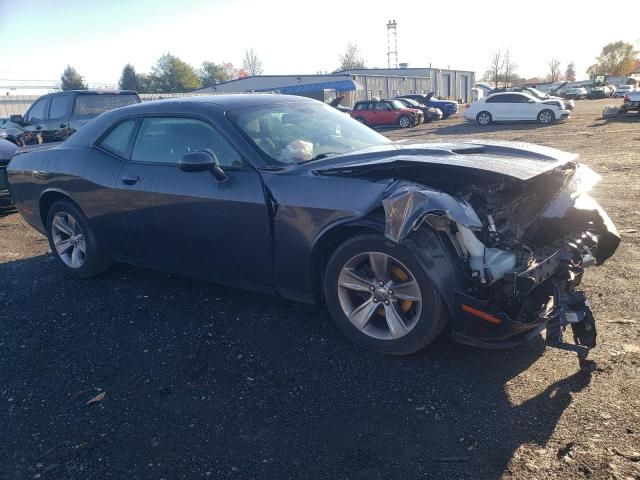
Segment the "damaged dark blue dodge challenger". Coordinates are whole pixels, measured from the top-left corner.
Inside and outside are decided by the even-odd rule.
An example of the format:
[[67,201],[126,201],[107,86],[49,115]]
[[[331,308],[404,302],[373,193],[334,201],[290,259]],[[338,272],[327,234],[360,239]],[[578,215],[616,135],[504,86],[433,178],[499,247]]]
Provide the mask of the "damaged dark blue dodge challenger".
[[[600,177],[576,161],[576,155],[528,144],[478,141],[413,145],[396,144],[338,111],[312,99],[275,95],[236,95],[158,101],[125,107],[100,115],[62,144],[18,153],[7,168],[11,193],[24,219],[47,237],[60,267],[73,276],[88,277],[105,271],[114,260],[142,265],[305,301],[325,303],[338,326],[355,343],[378,352],[409,355],[432,341],[446,325],[459,342],[498,348],[519,343],[547,328],[547,343],[584,354],[596,344],[595,322],[584,293],[578,290],[584,268],[603,263],[617,248],[620,238],[608,216],[587,193]],[[562,341],[562,330],[571,325],[575,344]]]

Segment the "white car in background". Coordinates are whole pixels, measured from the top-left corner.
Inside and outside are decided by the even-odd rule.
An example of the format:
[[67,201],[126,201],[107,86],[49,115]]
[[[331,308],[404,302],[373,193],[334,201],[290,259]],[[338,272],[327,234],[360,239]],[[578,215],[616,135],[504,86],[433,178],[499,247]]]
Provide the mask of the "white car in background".
[[632,85],[621,85],[619,86],[618,86],[614,95],[617,98],[624,98],[627,93],[636,91],[636,87]]
[[488,125],[495,121],[499,122],[522,121],[530,121],[534,120],[541,124],[549,124],[557,120],[569,118],[571,112],[560,99],[540,100],[526,93],[518,92],[506,92],[502,93],[496,93],[473,102],[464,112],[465,119],[476,122],[480,125]]

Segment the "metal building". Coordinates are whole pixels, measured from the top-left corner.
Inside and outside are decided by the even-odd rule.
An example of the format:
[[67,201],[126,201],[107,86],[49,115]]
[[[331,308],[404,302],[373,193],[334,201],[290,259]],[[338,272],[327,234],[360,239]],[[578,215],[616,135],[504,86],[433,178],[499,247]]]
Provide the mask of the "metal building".
[[430,92],[436,92],[436,96],[467,102],[472,100],[472,88],[475,82],[474,72],[423,68],[400,68],[396,69],[366,69],[315,75],[263,75],[232,80],[196,90],[191,93],[202,94],[241,93],[246,92],[275,92],[305,96],[327,102],[338,96],[344,96],[343,105],[352,106],[356,101],[369,99],[373,97],[387,98],[412,93],[426,94]]
[[410,78],[431,78],[431,91],[435,91],[435,95],[444,99],[456,100],[462,103],[466,103],[472,101],[472,89],[475,84],[475,72],[471,71],[434,68],[428,67],[424,68],[408,67],[403,68],[385,68],[357,69],[337,73],[349,73],[353,75],[365,75],[398,76]]

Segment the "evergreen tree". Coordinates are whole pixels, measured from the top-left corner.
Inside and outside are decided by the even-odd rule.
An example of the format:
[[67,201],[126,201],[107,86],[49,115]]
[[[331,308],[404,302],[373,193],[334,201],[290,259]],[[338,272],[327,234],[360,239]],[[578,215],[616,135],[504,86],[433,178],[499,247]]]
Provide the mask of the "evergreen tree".
[[121,77],[118,85],[121,90],[132,90],[136,91],[139,89],[138,80],[136,72],[134,68],[131,64],[127,63],[124,67],[122,71]]
[[69,65],[67,65],[61,77],[61,86],[62,90],[85,90],[88,88],[84,81],[83,77],[79,74],[75,68]]

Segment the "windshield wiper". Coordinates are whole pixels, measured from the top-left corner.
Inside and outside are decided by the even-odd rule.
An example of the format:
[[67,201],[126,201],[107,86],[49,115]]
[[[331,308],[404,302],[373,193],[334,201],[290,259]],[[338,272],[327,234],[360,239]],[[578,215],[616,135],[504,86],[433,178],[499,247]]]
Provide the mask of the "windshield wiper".
[[309,160],[307,160],[303,162],[298,162],[301,163],[307,163],[326,158],[330,156],[336,155],[340,154],[336,152],[326,152],[317,155]]

